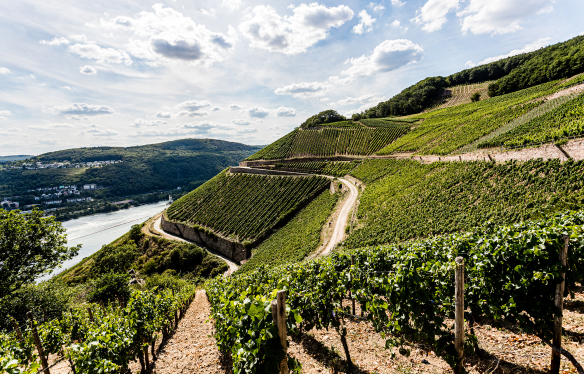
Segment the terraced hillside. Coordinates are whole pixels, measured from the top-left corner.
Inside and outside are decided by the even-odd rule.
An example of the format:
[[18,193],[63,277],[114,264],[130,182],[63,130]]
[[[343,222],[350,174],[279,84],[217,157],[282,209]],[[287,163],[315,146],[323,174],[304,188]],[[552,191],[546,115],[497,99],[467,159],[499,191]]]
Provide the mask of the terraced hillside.
[[342,127],[336,127],[335,123],[316,128],[297,129],[249,157],[245,160],[271,160],[289,158],[314,156],[319,157],[326,157],[346,155],[359,156],[365,156],[373,154],[394,141],[409,130],[409,126],[397,126],[369,128],[355,122],[349,128],[346,122],[342,122]]
[[271,228],[291,217],[297,209],[314,197],[330,184],[330,179],[318,176],[269,176],[246,174],[231,174],[224,171],[197,189],[173,203],[165,213],[165,217],[169,222],[180,223],[205,232],[210,232],[236,243],[249,245],[264,237]]

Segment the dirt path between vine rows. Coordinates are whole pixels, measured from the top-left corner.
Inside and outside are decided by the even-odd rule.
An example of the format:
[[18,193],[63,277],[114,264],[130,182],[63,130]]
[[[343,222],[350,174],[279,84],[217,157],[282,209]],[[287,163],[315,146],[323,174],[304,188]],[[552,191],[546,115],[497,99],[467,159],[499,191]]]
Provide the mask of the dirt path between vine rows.
[[179,323],[178,328],[159,353],[152,372],[154,374],[193,374],[197,373],[204,374],[227,374],[232,372],[230,359],[226,359],[219,351],[212,336],[214,332],[214,326],[212,321],[206,322],[210,316],[210,306],[205,291],[200,290]]

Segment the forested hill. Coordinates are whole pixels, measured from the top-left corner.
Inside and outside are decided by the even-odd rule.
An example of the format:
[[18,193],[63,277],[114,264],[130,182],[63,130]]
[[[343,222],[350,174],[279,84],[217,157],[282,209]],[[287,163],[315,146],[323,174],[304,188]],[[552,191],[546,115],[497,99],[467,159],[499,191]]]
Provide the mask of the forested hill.
[[[130,147],[98,147],[69,149],[42,154],[27,160],[3,164],[4,170],[0,171],[0,196],[26,196],[35,194],[28,190],[33,189],[69,185],[75,185],[79,188],[85,184],[94,184],[104,188],[97,191],[97,198],[111,198],[171,189],[180,187],[184,190],[191,190],[214,176],[229,165],[234,165],[262,147],[211,139],[184,139],[162,143]],[[32,170],[26,169],[25,163],[36,165],[37,161],[44,165],[69,161],[69,167],[36,169]],[[75,164],[111,160],[122,161],[98,167],[71,167]],[[21,197],[21,203],[28,199]],[[21,169],[12,169],[14,165]]]
[[430,77],[422,80],[386,101],[355,115],[353,119],[370,118],[379,118],[391,116],[402,116],[418,113],[433,106],[445,88],[455,86],[490,81],[488,92],[490,97],[506,94],[584,72],[584,36],[578,36],[567,41],[546,47],[533,52],[521,54],[471,68],[446,76]]

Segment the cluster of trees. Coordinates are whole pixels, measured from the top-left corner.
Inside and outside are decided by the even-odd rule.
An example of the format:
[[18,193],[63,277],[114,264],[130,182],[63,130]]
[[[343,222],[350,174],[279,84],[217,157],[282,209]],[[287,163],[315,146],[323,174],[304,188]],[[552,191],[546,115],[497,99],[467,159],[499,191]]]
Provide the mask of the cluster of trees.
[[565,42],[546,47],[536,51],[506,58],[487,64],[464,70],[446,77],[433,77],[427,78],[404,90],[390,99],[364,111],[353,115],[353,120],[359,120],[365,118],[380,118],[392,116],[400,116],[418,113],[434,105],[444,88],[464,84],[469,84],[497,80],[489,85],[488,95],[491,97],[508,93],[584,72],[584,36],[579,36]]
[[304,128],[316,127],[322,124],[337,122],[347,120],[347,118],[341,115],[335,110],[325,110],[309,118],[301,124],[301,127]]

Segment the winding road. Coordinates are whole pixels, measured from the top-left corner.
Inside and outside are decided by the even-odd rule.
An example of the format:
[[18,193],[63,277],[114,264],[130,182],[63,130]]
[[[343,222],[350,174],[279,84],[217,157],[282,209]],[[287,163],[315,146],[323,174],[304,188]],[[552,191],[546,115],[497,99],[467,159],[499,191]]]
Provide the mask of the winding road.
[[[335,247],[339,243],[343,241],[345,234],[345,228],[348,221],[348,217],[358,198],[358,188],[351,182],[343,178],[338,178],[349,191],[349,195],[341,206],[336,209],[340,209],[333,232],[327,244],[324,249],[316,253],[315,256],[321,256],[329,254]],[[201,245],[164,231],[161,227],[161,215],[154,219],[153,229],[166,239],[179,241]],[[236,271],[240,266],[228,258],[212,250],[205,248],[209,252],[223,259],[229,265],[229,269],[226,273],[227,276]]]

